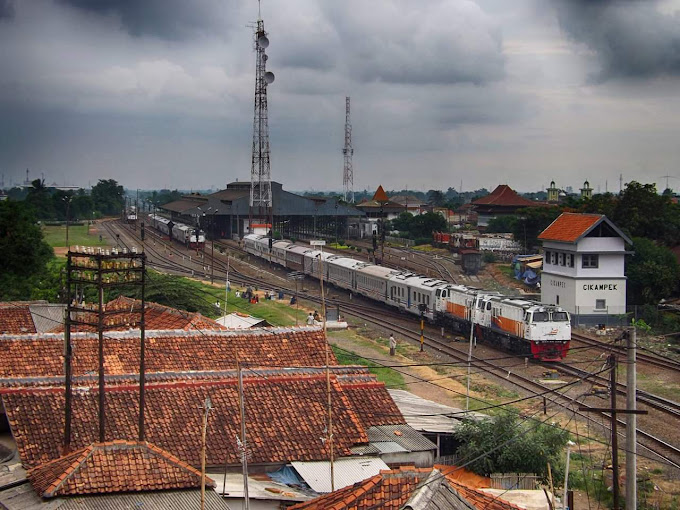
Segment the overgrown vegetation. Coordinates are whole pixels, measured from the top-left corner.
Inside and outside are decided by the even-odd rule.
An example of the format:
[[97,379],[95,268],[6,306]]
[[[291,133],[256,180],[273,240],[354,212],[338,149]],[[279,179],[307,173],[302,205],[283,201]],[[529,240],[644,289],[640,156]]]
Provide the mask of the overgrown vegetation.
[[521,420],[517,414],[509,412],[481,421],[465,419],[455,433],[456,439],[462,443],[456,452],[459,459],[463,459],[469,469],[485,477],[496,472],[534,473],[547,480],[547,464],[550,463],[554,481],[563,479],[564,469],[562,458],[562,452],[570,436],[566,430],[529,420]]

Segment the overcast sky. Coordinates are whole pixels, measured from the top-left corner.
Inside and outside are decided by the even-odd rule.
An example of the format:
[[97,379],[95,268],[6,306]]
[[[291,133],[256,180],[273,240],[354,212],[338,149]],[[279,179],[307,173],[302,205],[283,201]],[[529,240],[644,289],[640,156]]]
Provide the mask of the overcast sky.
[[[268,67],[277,77],[268,90],[272,178],[292,190],[341,190],[342,182],[345,95],[352,96],[355,189],[401,189],[492,188],[504,182],[521,191],[541,190],[554,179],[558,186],[579,189],[586,178],[597,191],[619,191],[619,178],[657,183],[662,190],[670,173],[669,186],[680,189],[680,0],[292,0],[264,1],[261,10],[270,41]],[[47,183],[87,185],[101,178],[113,178],[129,188],[201,189],[250,178],[255,56],[250,25],[258,16],[256,0],[0,0],[0,171],[6,183],[23,181],[27,167],[32,179],[44,175]]]

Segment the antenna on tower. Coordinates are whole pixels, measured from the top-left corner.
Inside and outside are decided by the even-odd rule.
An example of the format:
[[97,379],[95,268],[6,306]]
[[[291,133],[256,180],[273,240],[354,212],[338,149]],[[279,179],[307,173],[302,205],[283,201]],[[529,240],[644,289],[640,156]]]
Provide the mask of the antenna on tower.
[[269,222],[273,233],[273,219],[269,137],[268,118],[267,88],[275,79],[274,73],[266,71],[266,63],[268,59],[265,50],[269,45],[269,40],[264,29],[264,23],[260,15],[260,4],[258,0],[258,20],[255,28],[254,39],[254,47],[256,54],[256,72],[254,106],[254,117],[251,168],[251,180],[249,210],[249,232],[253,233],[253,220],[255,215],[266,223]]
[[344,146],[342,151],[344,156],[343,179],[344,201],[350,203],[354,203],[353,172],[353,166],[352,161],[353,151],[351,137],[352,130],[350,120],[350,99],[349,95],[346,99],[346,111],[345,134],[345,139]]

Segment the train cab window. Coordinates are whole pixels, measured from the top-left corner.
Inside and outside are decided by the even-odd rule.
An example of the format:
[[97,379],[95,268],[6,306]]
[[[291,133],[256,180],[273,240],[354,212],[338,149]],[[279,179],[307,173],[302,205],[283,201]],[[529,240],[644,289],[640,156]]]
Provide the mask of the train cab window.
[[430,303],[430,297],[431,296],[427,295],[427,303],[428,307]]
[[565,322],[569,321],[567,312],[561,311],[555,311],[557,312],[553,312],[553,321],[560,322]]
[[437,289],[436,292],[436,296],[437,298],[441,297],[441,289]]
[[549,320],[549,316],[548,312],[542,312],[538,311],[533,313],[533,321],[531,321],[535,323],[538,322],[548,322]]
[[491,302],[487,302],[486,308],[487,312],[489,310],[491,310]]

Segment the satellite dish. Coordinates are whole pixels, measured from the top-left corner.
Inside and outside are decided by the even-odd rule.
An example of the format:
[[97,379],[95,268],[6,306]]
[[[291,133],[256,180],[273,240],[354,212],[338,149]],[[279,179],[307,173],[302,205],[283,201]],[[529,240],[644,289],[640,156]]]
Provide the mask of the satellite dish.
[[270,72],[266,72],[264,75],[264,79],[267,84],[270,84],[274,82],[275,78],[275,77],[274,73]]
[[269,41],[266,35],[261,35],[257,40],[258,45],[263,48],[267,48],[269,45]]

